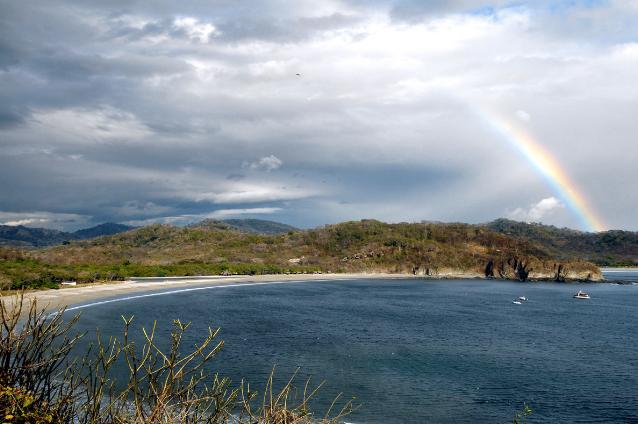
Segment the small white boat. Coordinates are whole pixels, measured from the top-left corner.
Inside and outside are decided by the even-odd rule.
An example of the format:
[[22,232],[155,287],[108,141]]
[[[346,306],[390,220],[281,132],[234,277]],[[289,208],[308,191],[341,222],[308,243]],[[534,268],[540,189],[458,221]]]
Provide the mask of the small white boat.
[[515,300],[511,303],[515,304],[520,305],[522,304],[522,302],[518,300]]
[[573,296],[573,298],[578,299],[590,299],[590,295],[580,290]]
[[525,296],[520,296],[519,295],[518,300],[524,302],[528,300]]

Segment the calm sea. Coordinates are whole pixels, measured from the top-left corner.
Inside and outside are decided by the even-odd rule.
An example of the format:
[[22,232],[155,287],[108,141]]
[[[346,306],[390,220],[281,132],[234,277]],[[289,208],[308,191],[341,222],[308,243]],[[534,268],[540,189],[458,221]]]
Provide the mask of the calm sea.
[[[161,335],[167,336],[172,318],[193,322],[186,344],[194,344],[207,326],[222,327],[221,338],[227,343],[211,367],[238,382],[242,376],[258,387],[265,382],[273,366],[282,380],[301,366],[301,381],[311,375],[315,381],[327,380],[315,407],[322,410],[337,393],[356,397],[361,408],[345,420],[357,423],[444,423],[509,422],[526,401],[534,411],[529,422],[593,423],[638,422],[638,285],[526,283],[495,281],[358,280],[354,281],[306,282],[203,290],[128,300],[84,308],[79,327],[92,333],[98,326],[103,335],[119,334],[122,315],[135,315],[137,326],[149,326],[157,319]],[[589,301],[571,299],[579,288],[592,295]],[[530,299],[521,305],[511,303],[519,295]]]

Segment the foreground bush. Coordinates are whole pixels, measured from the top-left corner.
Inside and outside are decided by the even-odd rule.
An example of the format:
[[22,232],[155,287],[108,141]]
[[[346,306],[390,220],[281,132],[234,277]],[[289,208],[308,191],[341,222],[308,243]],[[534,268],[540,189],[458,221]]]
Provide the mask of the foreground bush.
[[0,417],[3,423],[52,423],[59,422],[60,415],[58,409],[58,405],[50,405],[45,402],[37,402],[35,397],[32,393],[19,388],[0,386]]
[[[5,423],[230,423],[245,424],[250,423],[273,424],[336,423],[352,410],[352,402],[346,402],[331,416],[336,400],[326,415],[320,419],[309,410],[308,403],[321,385],[311,388],[307,381],[300,401],[292,397],[294,375],[280,391],[274,390],[272,374],[261,396],[243,383],[233,388],[229,379],[205,372],[205,367],[223,347],[223,342],[216,340],[218,330],[209,329],[202,341],[189,352],[183,353],[182,338],[190,325],[175,320],[169,349],[161,349],[155,336],[155,327],[142,330],[143,342],[137,344],[132,340],[130,332],[132,318],[123,318],[124,328],[122,336],[104,341],[98,335],[97,342],[79,358],[71,354],[81,336],[71,334],[78,317],[63,321],[63,310],[51,315],[38,308],[35,300],[28,302],[18,296],[10,309],[4,299],[0,300],[0,417]],[[117,381],[110,376],[117,363],[127,367],[128,379]]]

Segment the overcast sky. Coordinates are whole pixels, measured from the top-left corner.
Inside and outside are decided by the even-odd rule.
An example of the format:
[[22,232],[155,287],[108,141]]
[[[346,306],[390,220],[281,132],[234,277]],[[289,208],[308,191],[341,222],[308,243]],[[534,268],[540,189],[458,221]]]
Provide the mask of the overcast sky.
[[584,229],[573,210],[522,155],[480,118],[483,110],[494,110],[531,134],[550,152],[608,227],[638,230],[635,211],[638,206],[638,0],[583,1],[365,0],[260,1],[0,0],[0,222],[71,230],[107,221],[141,224],[155,222],[185,224],[206,218],[257,217],[308,227],[352,219],[375,218],[390,222],[428,220],[482,222],[504,217]]

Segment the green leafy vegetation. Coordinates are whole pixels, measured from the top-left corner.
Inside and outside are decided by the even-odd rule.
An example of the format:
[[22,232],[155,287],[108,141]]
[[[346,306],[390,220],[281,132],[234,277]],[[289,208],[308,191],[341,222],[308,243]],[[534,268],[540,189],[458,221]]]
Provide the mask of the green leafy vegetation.
[[179,276],[214,275],[253,275],[295,273],[311,273],[320,271],[317,266],[289,266],[285,268],[270,264],[248,263],[208,263],[184,261],[179,263],[149,265],[132,263],[125,261],[120,264],[107,264],[85,263],[72,264],[46,263],[35,259],[19,251],[11,249],[0,249],[0,286],[5,290],[18,290],[28,288],[59,288],[60,283],[67,281],[74,281],[78,283],[89,283],[115,281],[121,281],[131,277],[156,277]]
[[525,403],[521,411],[520,411],[515,414],[515,418],[512,421],[513,424],[525,424],[527,423],[527,419],[533,412],[533,411],[529,406],[529,405]]

